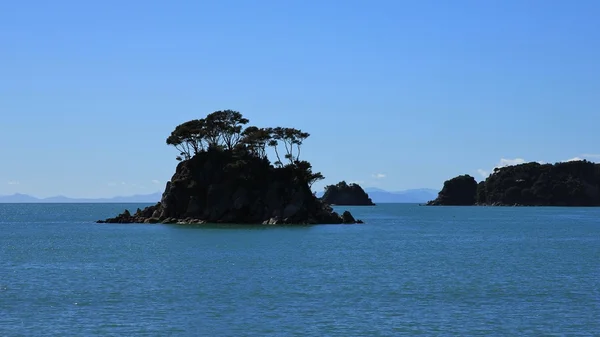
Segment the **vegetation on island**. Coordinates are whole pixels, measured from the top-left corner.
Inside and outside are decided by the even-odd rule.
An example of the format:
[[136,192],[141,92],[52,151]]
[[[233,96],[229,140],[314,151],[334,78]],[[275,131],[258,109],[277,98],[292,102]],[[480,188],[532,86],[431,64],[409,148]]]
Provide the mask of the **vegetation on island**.
[[[133,213],[126,212],[116,217],[100,222],[145,222],[226,223],[305,224],[328,223],[358,223],[348,211],[339,216],[327,203],[316,198],[311,191],[311,186],[325,177],[319,172],[314,172],[310,163],[300,158],[303,143],[311,135],[296,128],[282,127],[262,128],[248,125],[250,121],[239,112],[232,110],[223,110],[211,113],[204,118],[191,120],[177,126],[166,139],[166,143],[176,148],[179,153],[176,158],[179,162],[175,173],[167,185],[160,203]],[[269,158],[269,153],[274,157],[274,163]]]
[[[310,186],[325,177],[319,172],[312,172],[312,166],[309,162],[300,160],[301,147],[303,142],[311,135],[298,129],[285,127],[261,128],[254,126],[244,127],[250,121],[243,117],[241,113],[233,110],[224,110],[211,113],[205,118],[192,120],[178,125],[165,142],[175,147],[180,154],[175,158],[179,161],[188,160],[197,154],[211,150],[229,151],[234,154],[240,154],[268,160],[267,148],[272,148],[277,159],[273,164],[278,168],[288,168],[292,167],[297,170]],[[280,150],[283,155],[284,161],[280,156]]]
[[471,176],[466,174],[445,181],[443,188],[439,193],[436,199],[427,203],[430,205],[440,205],[459,206],[474,205],[476,201],[477,183],[475,179]]
[[600,206],[600,164],[584,160],[580,161],[561,162],[554,164],[542,164],[534,162],[498,168],[483,181],[477,183],[473,177],[467,175],[456,177],[445,182],[444,186],[437,199],[429,202],[430,205],[507,205],[538,206]]
[[369,206],[375,205],[361,186],[355,183],[348,184],[344,180],[334,185],[329,185],[325,187],[325,191],[321,199],[328,204],[337,205]]

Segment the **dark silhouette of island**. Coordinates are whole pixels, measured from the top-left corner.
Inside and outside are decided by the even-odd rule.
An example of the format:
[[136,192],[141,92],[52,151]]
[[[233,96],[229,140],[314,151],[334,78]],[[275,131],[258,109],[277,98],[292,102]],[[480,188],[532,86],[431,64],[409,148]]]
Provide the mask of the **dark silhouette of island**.
[[321,199],[326,203],[334,205],[370,206],[375,205],[364,190],[356,183],[347,184],[344,180],[335,185],[329,185],[325,187],[325,191]]
[[436,199],[427,203],[429,205],[467,206],[475,204],[476,200],[477,182],[471,175],[462,175],[445,181],[442,189],[439,193]]
[[436,199],[428,202],[428,205],[479,205],[502,206],[600,206],[600,164],[584,160],[580,161],[561,162],[554,164],[541,164],[534,162],[500,168],[496,168],[492,174],[484,181],[477,183],[474,178],[468,175],[459,176],[446,181],[443,188]]
[[[375,204],[388,203],[425,203],[437,197],[439,189],[422,188],[418,189],[410,189],[398,191],[388,191],[380,188],[372,187],[367,187],[362,189],[364,190]],[[316,192],[317,197],[322,198],[324,191]]]
[[[311,185],[325,177],[319,172],[313,172],[309,162],[300,159],[301,147],[310,134],[294,128],[260,128],[246,125],[249,121],[236,111],[224,110],[214,112],[201,119],[192,120],[177,126],[165,142],[177,149],[179,163],[173,176],[167,184],[160,202],[132,214],[127,210],[114,218],[97,221],[102,223],[214,223],[259,224],[325,224],[360,223],[347,210],[341,215],[333,211],[330,205],[318,199],[311,191]],[[272,165],[267,155],[271,149],[276,159]]]

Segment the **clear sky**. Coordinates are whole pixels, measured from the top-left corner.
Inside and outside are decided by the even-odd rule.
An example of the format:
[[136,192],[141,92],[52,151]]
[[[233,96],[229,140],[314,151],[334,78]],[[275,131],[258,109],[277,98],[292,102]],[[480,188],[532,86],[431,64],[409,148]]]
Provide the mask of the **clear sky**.
[[143,1],[17,0],[0,2],[0,194],[25,193],[40,196],[100,197],[158,192],[174,172],[176,151],[165,144],[165,138],[177,124],[222,109],[237,109],[258,126],[293,126],[312,133],[303,150],[304,157],[328,178],[316,188],[344,179],[391,190],[425,187],[440,189],[444,180],[465,172],[479,178],[498,164],[522,160],[553,162],[578,157],[600,159],[600,0],[411,1],[325,1],[297,0],[279,1]]

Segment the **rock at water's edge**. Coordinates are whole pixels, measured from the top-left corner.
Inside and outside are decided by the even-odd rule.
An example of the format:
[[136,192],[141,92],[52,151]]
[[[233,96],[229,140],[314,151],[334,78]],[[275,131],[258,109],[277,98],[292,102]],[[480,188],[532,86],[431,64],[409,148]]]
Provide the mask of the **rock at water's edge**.
[[214,150],[200,153],[190,159],[180,162],[171,180],[166,186],[161,202],[142,210],[138,209],[132,216],[128,210],[113,218],[97,221],[101,223],[220,223],[255,224],[328,224],[361,223],[347,211],[340,215],[334,211],[328,204],[315,197],[306,183],[302,183],[293,167],[275,168],[265,160],[254,156],[226,151]]

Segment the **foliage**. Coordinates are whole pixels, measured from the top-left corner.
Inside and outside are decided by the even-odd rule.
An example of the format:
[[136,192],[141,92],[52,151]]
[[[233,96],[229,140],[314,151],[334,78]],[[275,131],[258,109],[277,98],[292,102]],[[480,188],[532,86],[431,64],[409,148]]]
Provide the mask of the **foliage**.
[[585,206],[600,205],[600,165],[585,160],[550,164],[528,163],[501,168],[487,178],[485,182],[486,196],[484,204],[522,205],[541,206]]
[[231,150],[239,143],[242,137],[242,130],[244,125],[248,124],[249,120],[243,117],[241,113],[233,110],[226,110],[222,111],[217,111],[210,114],[206,117],[206,131],[209,136],[210,145],[215,146],[222,146],[226,149]]
[[429,203],[435,205],[455,205],[453,206],[472,205],[475,203],[478,185],[475,179],[469,175],[461,175],[445,181],[442,189],[439,193],[437,199]]
[[188,160],[194,155],[204,150],[205,145],[206,123],[205,119],[196,119],[178,125],[165,142],[169,145],[172,145],[176,147],[180,153],[179,160]]
[[[267,147],[272,147],[276,156],[275,167],[280,169],[291,170],[297,172],[297,178],[310,186],[317,181],[324,179],[323,175],[319,172],[313,172],[311,164],[306,161],[300,160],[301,147],[310,134],[294,128],[284,127],[277,127],[261,128],[254,126],[246,126],[249,122],[240,112],[232,110],[221,110],[212,113],[201,119],[190,120],[177,126],[166,140],[167,144],[175,147],[179,152],[178,161],[186,161],[201,153],[211,150],[215,150],[228,152],[232,155],[252,156],[268,161],[267,152]],[[279,155],[283,153],[283,160]],[[242,165],[241,162],[234,165]]]
[[[473,182],[453,186],[465,199],[472,194],[476,203],[484,205],[515,205],[538,206],[600,206],[600,165],[585,160],[581,161],[563,162],[553,164],[540,164],[534,162],[511,166],[496,169],[486,180],[481,182],[473,189]],[[438,197],[433,204],[456,204],[455,199],[450,200]],[[445,196],[448,189],[445,182],[444,188],[440,194]]]
[[300,177],[303,181],[307,183],[310,188],[316,182],[324,179],[324,176],[319,172],[314,173],[312,170],[312,165],[307,161],[295,161],[294,166],[298,168],[299,172],[302,172]]
[[322,200],[330,204],[345,205],[374,205],[371,199],[369,198],[367,193],[358,184],[354,183],[349,184],[344,181],[342,181],[334,185],[329,185],[325,187],[325,192],[322,198]]
[[242,133],[242,141],[240,145],[244,148],[250,153],[257,156],[262,158],[266,158],[266,148],[268,143],[271,139],[271,130],[263,128],[259,128],[255,126],[250,126],[245,129]]
[[477,203],[485,203],[486,201],[486,196],[485,183],[482,181],[477,184],[476,194],[476,199]]

